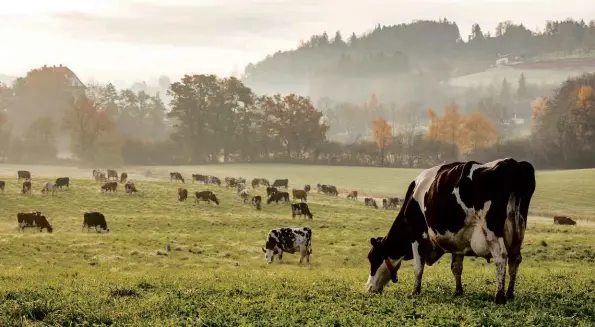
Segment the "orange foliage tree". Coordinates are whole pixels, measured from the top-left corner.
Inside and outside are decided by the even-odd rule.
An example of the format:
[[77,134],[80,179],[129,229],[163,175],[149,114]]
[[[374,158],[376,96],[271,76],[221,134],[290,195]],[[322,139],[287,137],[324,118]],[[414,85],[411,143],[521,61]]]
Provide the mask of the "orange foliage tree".
[[440,141],[445,143],[452,144],[453,153],[452,154],[454,158],[457,153],[457,149],[461,147],[459,146],[466,143],[465,116],[459,113],[457,104],[452,102],[446,106],[444,116],[440,117],[431,109],[429,110],[430,122],[428,129],[428,133],[427,137],[429,140]]
[[465,129],[465,141],[460,144],[460,150],[463,152],[470,152],[480,148],[492,146],[494,144],[498,141],[498,133],[493,123],[480,113],[478,112],[471,113],[465,120],[463,128]]
[[386,149],[393,143],[392,127],[384,118],[379,118],[373,121],[373,136],[374,140],[380,151],[381,166],[384,166],[385,155]]

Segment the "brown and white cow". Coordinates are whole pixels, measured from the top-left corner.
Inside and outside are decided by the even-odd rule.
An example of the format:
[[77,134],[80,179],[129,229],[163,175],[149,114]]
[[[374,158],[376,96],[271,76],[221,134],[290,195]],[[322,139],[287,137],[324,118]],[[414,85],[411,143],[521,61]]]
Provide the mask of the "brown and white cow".
[[[379,237],[369,239],[372,247],[368,255],[370,274],[366,286],[368,292],[381,293],[389,280],[397,282],[397,272],[403,260],[414,260],[415,283],[412,296],[420,293],[424,265],[433,265],[445,253],[452,253],[451,269],[456,281],[456,296],[463,293],[461,278],[464,256],[474,256],[489,259],[493,257],[496,265],[497,281],[495,300],[496,304],[504,304],[507,298],[514,299],[514,289],[518,267],[522,259],[520,251],[526,227],[529,205],[536,186],[534,166],[527,162],[506,158],[483,164],[473,161],[444,164],[422,171],[409,186],[403,204],[388,233],[384,238]],[[508,262],[510,279],[506,296],[504,290]]]
[[572,218],[565,216],[554,216],[554,224],[567,225],[576,225],[576,220],[575,222]]

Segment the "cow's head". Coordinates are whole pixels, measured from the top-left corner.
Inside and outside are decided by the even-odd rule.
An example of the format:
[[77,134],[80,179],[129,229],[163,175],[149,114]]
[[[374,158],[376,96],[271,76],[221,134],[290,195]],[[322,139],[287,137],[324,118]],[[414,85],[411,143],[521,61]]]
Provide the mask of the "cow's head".
[[52,233],[53,232],[53,228],[51,224],[48,224],[46,228],[48,233]]
[[395,283],[398,281],[398,277],[397,273],[404,256],[397,258],[393,258],[389,257],[383,238],[378,237],[376,238],[371,238],[370,241],[372,248],[367,256],[370,263],[370,274],[366,286],[367,291],[371,293],[381,293],[390,279]]
[[219,201],[216,196],[215,194],[211,193],[209,197],[210,199],[211,200],[217,204],[218,205],[219,205]]
[[276,246],[272,249],[267,249],[261,248],[262,250],[265,254],[264,256],[267,263],[267,264],[271,264],[273,262],[274,256],[274,255],[278,254],[277,248]]

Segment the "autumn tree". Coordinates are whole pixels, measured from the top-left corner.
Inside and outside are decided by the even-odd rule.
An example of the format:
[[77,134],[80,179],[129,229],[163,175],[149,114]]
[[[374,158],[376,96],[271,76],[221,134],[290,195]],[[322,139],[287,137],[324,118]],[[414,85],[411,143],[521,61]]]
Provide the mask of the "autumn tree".
[[384,167],[385,157],[385,151],[393,142],[392,126],[383,118],[379,118],[374,120],[372,124],[373,138],[377,146],[380,151],[380,165]]
[[465,118],[463,125],[465,132],[465,140],[461,142],[461,152],[471,152],[481,148],[489,147],[495,144],[498,140],[498,133],[494,125],[484,116],[481,113],[475,112]]
[[453,158],[457,158],[457,150],[459,150],[461,146],[465,144],[467,140],[466,138],[465,119],[464,115],[460,114],[456,103],[452,102],[446,106],[444,116],[442,117],[438,116],[432,109],[429,110],[430,124],[428,128],[428,132],[427,137],[429,140],[438,141],[451,144],[452,148],[452,154]]

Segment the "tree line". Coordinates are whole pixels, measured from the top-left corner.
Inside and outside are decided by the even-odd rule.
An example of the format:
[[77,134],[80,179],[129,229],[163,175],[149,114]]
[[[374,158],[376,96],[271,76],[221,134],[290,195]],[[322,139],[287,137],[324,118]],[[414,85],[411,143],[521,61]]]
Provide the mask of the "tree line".
[[281,162],[340,165],[361,165],[395,167],[425,167],[454,160],[471,159],[482,161],[508,156],[531,160],[539,167],[558,168],[594,167],[595,160],[595,73],[567,80],[548,97],[537,97],[528,109],[531,129],[527,134],[518,134],[505,98],[524,95],[528,88],[521,76],[517,90],[502,86],[496,95],[465,106],[452,101],[436,109],[429,109],[417,103],[408,103],[398,108],[382,102],[373,93],[365,104],[318,102],[315,106],[309,98],[294,94],[258,95],[235,77],[220,78],[214,75],[188,75],[168,85],[167,95],[171,100],[168,108],[158,94],[151,96],[142,91],[118,90],[112,85],[88,85],[86,89],[75,88],[43,69],[34,69],[11,86],[0,85],[0,159],[9,162],[34,163],[56,163],[56,156],[64,142],[76,161],[89,164],[169,165],[238,162]]

